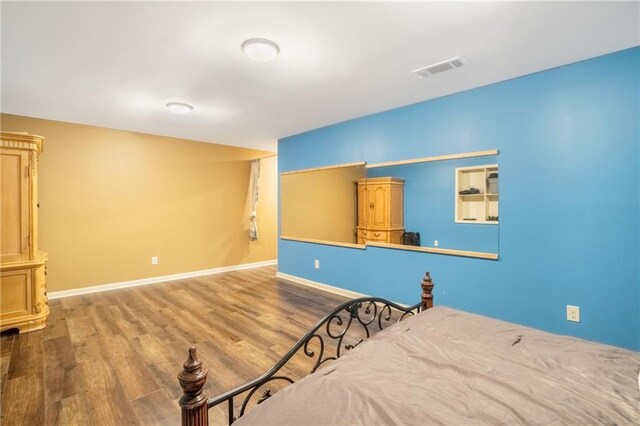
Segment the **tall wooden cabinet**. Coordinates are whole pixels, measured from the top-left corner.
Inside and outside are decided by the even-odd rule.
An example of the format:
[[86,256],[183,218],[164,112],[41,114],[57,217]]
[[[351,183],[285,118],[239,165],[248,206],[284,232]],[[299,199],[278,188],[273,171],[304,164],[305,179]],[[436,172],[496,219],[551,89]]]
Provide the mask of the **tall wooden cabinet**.
[[47,254],[38,248],[38,199],[37,194],[38,158],[42,151],[44,139],[38,136],[21,133],[0,132],[1,139],[0,148],[0,284],[0,331],[17,328],[20,333],[37,330],[44,328],[49,314],[46,292],[46,268]]
[[357,228],[358,244],[366,244],[367,241],[397,244],[402,244],[404,229],[404,179],[389,177],[362,178],[357,181],[358,193],[358,224]]

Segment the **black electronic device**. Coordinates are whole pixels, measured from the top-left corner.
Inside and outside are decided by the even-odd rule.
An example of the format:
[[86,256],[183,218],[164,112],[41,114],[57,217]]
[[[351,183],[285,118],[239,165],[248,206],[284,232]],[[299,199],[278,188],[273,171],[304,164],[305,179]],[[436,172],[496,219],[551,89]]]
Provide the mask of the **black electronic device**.
[[479,194],[481,193],[479,189],[471,187],[471,188],[464,190],[459,191],[459,195],[472,195]]
[[403,245],[418,246],[420,246],[420,233],[418,232],[404,232],[403,235]]

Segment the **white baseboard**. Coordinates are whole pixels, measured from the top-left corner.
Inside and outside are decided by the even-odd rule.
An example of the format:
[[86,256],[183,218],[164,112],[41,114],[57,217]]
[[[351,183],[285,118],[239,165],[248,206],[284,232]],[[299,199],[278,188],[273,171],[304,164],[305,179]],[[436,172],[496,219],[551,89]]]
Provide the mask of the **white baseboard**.
[[50,300],[72,296],[94,293],[118,289],[127,288],[165,282],[208,275],[254,268],[273,265],[277,265],[277,260],[270,260],[265,261],[236,265],[175,274],[127,281],[101,285],[94,286],[48,293],[48,297]]
[[351,298],[369,297],[369,295],[364,294],[321,283],[296,276],[280,272],[276,272],[276,277],[299,284],[318,289],[346,297]]

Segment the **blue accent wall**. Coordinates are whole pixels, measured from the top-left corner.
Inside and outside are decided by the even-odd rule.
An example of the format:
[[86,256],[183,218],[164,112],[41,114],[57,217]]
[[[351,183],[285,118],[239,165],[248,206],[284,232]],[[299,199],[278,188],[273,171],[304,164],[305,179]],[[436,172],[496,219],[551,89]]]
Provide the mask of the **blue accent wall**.
[[[407,303],[417,302],[423,272],[430,271],[436,284],[435,303],[550,331],[640,350],[640,47],[615,53],[480,88],[352,120],[279,140],[279,171],[284,171],[357,161],[378,162],[497,148],[500,152],[500,190],[499,261],[494,261],[370,247],[360,250],[287,241],[279,241],[279,271],[323,283]],[[566,322],[565,305],[580,305],[582,323]],[[320,259],[321,269],[314,269],[313,259]]]

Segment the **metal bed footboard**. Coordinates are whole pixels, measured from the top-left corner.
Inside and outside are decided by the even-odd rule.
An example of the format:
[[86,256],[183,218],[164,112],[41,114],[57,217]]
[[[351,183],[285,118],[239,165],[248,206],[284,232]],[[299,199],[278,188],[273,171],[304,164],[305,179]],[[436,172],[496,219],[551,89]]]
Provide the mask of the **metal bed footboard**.
[[[294,381],[290,376],[278,374],[294,355],[301,351],[314,362],[309,374],[314,372],[325,363],[337,360],[344,352],[353,349],[375,332],[380,331],[392,323],[392,312],[397,310],[399,317],[398,322],[433,306],[433,284],[428,271],[421,283],[422,291],[421,303],[408,307],[377,297],[364,297],[347,301],[334,309],[316,322],[271,369],[258,377],[220,395],[209,398],[203,391],[208,372],[197,356],[195,347],[189,348],[189,356],[178,376],[183,392],[180,402],[183,426],[208,426],[208,409],[227,401],[228,407],[228,424],[230,425],[245,413],[250,402],[266,384],[277,381],[293,385]],[[357,327],[365,337],[353,343],[346,343],[345,339],[352,326]],[[265,388],[255,404],[260,404],[272,395],[270,388]],[[242,398],[237,415],[234,398]],[[320,348],[314,351],[309,347],[312,342]]]

